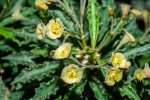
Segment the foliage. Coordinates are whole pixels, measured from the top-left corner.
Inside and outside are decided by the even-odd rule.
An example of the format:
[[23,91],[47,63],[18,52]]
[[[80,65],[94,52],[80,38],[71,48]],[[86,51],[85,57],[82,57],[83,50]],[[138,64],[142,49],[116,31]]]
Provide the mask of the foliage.
[[[119,5],[113,0],[80,0],[80,2],[76,0],[41,0],[44,1],[50,1],[50,4],[46,2],[47,7],[40,9],[40,5],[37,5],[35,2],[40,0],[1,0],[0,5],[0,71],[0,100],[78,100],[82,99],[91,100],[108,100],[121,99],[142,100],[140,99],[148,100],[150,97],[150,80],[145,78],[141,81],[135,80],[134,72],[138,69],[144,69],[145,63],[150,64],[150,37],[149,33],[150,29],[150,12],[146,15],[146,21],[142,15],[133,17],[131,12],[128,13],[125,19],[122,17],[124,13]],[[113,52],[117,53],[118,52],[122,53],[131,63],[130,67],[125,69],[121,69],[124,75],[120,82],[116,82],[114,86],[108,86],[105,82],[110,71],[113,66],[113,62],[111,60]],[[63,68],[71,64],[75,64],[80,66],[80,70],[83,73],[81,81],[73,84],[67,84],[60,78]],[[50,23],[52,19],[56,21],[56,18],[59,18],[64,26],[64,30],[62,36],[56,39],[53,39],[48,36],[46,24]],[[61,58],[55,59],[53,50],[56,50],[63,42],[68,42],[72,44],[71,50],[71,54],[69,54],[62,59]],[[124,29],[128,32],[135,38],[134,42],[129,41],[124,44],[117,50],[116,48],[124,36]],[[37,29],[37,25],[42,22],[42,39],[38,39]],[[108,4],[113,10],[113,17],[108,10]],[[145,10],[144,6],[139,10]],[[18,8],[20,12],[17,12]],[[141,2],[145,1],[139,0]],[[134,0],[131,1],[134,3]],[[121,2],[121,0],[117,0]]]

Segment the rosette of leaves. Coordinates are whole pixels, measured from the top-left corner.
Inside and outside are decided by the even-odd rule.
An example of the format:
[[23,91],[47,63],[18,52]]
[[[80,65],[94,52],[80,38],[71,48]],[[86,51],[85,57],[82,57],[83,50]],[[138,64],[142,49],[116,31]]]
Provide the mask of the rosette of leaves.
[[[80,0],[80,2],[75,0],[61,0],[67,9],[62,6],[60,2],[52,2],[55,0],[48,0],[52,3],[48,3],[48,9],[43,10],[39,8],[35,5],[35,0],[18,0],[16,3],[16,0],[1,0],[0,5],[1,12],[0,13],[0,76],[0,100],[29,100],[27,99],[36,100],[72,100],[89,99],[105,100],[124,99],[128,99],[139,100],[143,98],[146,100],[148,100],[149,96],[150,81],[148,79],[144,79],[140,82],[135,80],[130,82],[126,82],[132,77],[137,68],[143,67],[146,62],[149,63],[150,61],[150,36],[148,35],[141,39],[144,32],[138,27],[138,23],[136,21],[136,16],[132,19],[130,18],[130,14],[128,14],[127,18],[119,25],[122,20],[120,8],[118,6],[113,0]],[[81,52],[84,51],[81,59],[74,58],[82,63],[83,59],[85,63],[85,57],[84,56],[88,55],[88,61],[87,65],[92,65],[90,68],[84,70],[82,79],[80,82],[72,84],[67,84],[63,82],[60,78],[62,70],[64,67],[70,64],[77,64],[76,62],[69,59],[57,60],[59,61],[54,60],[50,54],[50,51],[54,50],[60,46],[69,32],[70,36],[64,41],[70,42],[73,46],[70,54],[74,57],[81,54],[76,48],[80,48]],[[130,67],[123,72],[124,76],[120,82],[115,85],[111,87],[104,83],[105,78],[107,71],[103,69],[99,68],[93,68],[92,66],[97,65],[101,66],[105,63],[110,60],[112,52],[122,52],[126,57],[132,63]],[[60,18],[66,30],[60,38],[56,39],[51,39],[46,36],[41,40],[37,40],[36,30],[36,26],[42,21],[45,25],[51,19],[55,19]],[[117,50],[115,50],[124,35],[123,32],[124,29],[135,37],[136,41],[132,43],[127,43]],[[18,8],[20,9],[18,13],[21,19],[13,20],[11,15],[15,13]],[[112,20],[108,11],[108,5],[114,10],[113,22],[112,26]],[[117,31],[115,35],[110,35],[111,28],[115,29],[119,24]],[[105,65],[104,67],[110,68],[110,65]],[[6,96],[6,89],[8,89],[8,93]],[[96,54],[101,55],[97,57]],[[148,28],[146,32],[148,32]]]

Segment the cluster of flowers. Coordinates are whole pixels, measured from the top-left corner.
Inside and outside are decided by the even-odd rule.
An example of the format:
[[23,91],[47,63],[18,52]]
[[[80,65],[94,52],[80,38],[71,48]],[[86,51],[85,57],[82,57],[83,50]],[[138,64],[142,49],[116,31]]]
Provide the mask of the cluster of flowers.
[[[116,83],[114,82],[119,82],[122,78],[123,77],[123,73],[124,69],[128,68],[131,66],[131,62],[129,61],[127,61],[126,57],[121,53],[112,53],[112,57],[111,57],[110,61],[113,66],[109,69],[107,74],[105,77],[105,83],[110,86],[112,86]],[[46,24],[48,25],[44,25],[41,21],[41,23],[37,25],[36,34],[37,32],[38,39],[42,39],[46,34],[49,38],[54,39],[60,38],[64,32],[65,27],[59,18],[57,18],[56,21],[52,20],[48,21],[50,22]],[[86,65],[82,66],[81,68],[78,66],[74,64],[71,64],[63,68],[60,78],[65,82],[69,84],[71,84],[79,82],[82,78],[83,72],[86,67]],[[67,43],[63,43],[55,50],[51,51],[51,52],[53,59],[57,60],[66,59],[70,57],[70,54],[72,45],[73,44],[65,42]],[[140,69],[136,70],[134,74],[134,77],[139,80],[140,80],[144,78],[150,78],[150,69],[147,63],[144,69],[145,70]],[[49,7],[45,4],[49,4],[49,2],[47,2],[51,0],[45,0],[47,1],[43,3],[44,0],[36,0],[35,4],[38,6],[42,9],[46,9]],[[125,37],[130,37],[129,41],[135,41],[135,40],[129,33],[125,31],[126,34]],[[124,44],[124,43],[125,42],[121,43]],[[126,40],[128,39],[123,39]]]

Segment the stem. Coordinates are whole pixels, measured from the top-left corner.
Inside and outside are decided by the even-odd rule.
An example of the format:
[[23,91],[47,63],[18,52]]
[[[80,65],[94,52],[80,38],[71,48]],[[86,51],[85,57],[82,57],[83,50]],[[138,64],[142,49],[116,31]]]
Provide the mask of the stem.
[[[84,39],[84,35],[83,35],[84,33],[83,34],[82,25],[80,25],[80,23],[78,21],[77,18],[73,15],[72,10],[70,8],[67,2],[66,2],[66,0],[63,0],[63,2],[59,0],[57,0],[53,2],[57,2],[62,5],[67,11],[68,14],[73,18],[74,21],[76,22],[77,25],[78,25],[79,29],[80,29],[82,36],[80,37],[82,41],[82,43],[84,47],[86,46],[86,43]],[[63,2],[65,2],[63,3]],[[65,3],[65,4],[64,4]]]
[[134,77],[130,78],[127,82],[127,83],[132,81],[136,78]]
[[3,9],[0,14],[0,19],[1,19],[8,6],[7,7],[7,2],[3,7]]
[[80,21],[81,27],[80,25],[80,30],[82,37],[81,36],[82,43],[84,47],[87,46],[87,45],[84,39],[84,35],[83,26],[84,28],[83,23],[84,12],[86,1],[87,0],[82,1],[84,0],[80,0]]
[[78,35],[80,38],[81,36],[82,35],[77,32],[72,31],[68,29],[64,29],[65,31]]
[[88,65],[84,67],[87,68],[100,68],[104,69],[108,71],[111,70],[109,68],[98,65]]
[[[107,39],[104,38],[98,47],[97,52],[99,52],[104,46],[107,42],[109,39],[110,41],[111,36],[115,34],[119,27],[122,25],[123,21],[124,20],[121,20],[114,30],[115,31],[110,31],[110,34],[105,38]],[[111,30],[113,26],[114,25],[111,25]]]
[[109,34],[106,39],[101,42],[101,43],[98,47],[97,52],[101,51],[101,50],[103,47],[111,37],[111,35]]
[[142,38],[140,39],[144,39],[150,31],[150,26],[144,34]]
[[66,35],[62,43],[62,44],[65,43],[65,42],[70,35],[72,33],[70,33]]
[[113,30],[113,17],[111,20],[111,28],[110,32],[114,31]]
[[123,22],[123,20],[121,20],[117,26],[114,30],[113,32],[112,30],[113,34],[115,34],[115,33],[122,24]]
[[79,65],[82,66],[86,66],[82,64],[76,59],[71,55],[70,54],[69,59],[73,61]]

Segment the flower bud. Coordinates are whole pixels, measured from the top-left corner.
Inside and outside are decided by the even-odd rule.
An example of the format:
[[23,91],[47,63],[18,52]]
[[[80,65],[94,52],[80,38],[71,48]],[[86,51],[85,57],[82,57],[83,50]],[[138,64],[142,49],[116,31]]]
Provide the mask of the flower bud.
[[108,5],[108,11],[111,17],[113,17],[114,12],[112,8]]
[[113,51],[112,55],[111,60],[112,65],[117,68],[121,68],[125,66],[127,61],[126,62],[126,57],[121,53],[115,53],[115,55]]
[[149,26],[147,25],[148,23],[148,18],[149,14],[148,10],[143,10],[142,13],[142,17],[144,21],[145,25]]
[[15,22],[21,20],[27,20],[27,18],[21,15],[20,12],[20,7],[11,15],[12,17],[12,21]]
[[135,39],[132,34],[128,33],[124,28],[124,35],[121,41],[117,47],[116,50],[117,50],[125,44],[129,42],[135,42]]
[[113,68],[110,69],[110,70],[105,77],[105,82],[103,82],[110,86],[112,86],[116,83],[114,82],[118,82],[122,79],[123,73],[124,72],[119,69],[113,67]]
[[37,35],[38,39],[42,40],[41,39],[45,36],[45,25],[42,23],[40,23],[37,25],[36,32],[38,36]]
[[150,78],[150,68],[148,64],[146,62],[145,64],[145,68],[142,70],[145,72],[146,76],[146,78]]
[[60,78],[65,82],[69,84],[76,83],[80,82],[82,78],[83,73],[83,69],[79,68],[77,65],[73,64],[72,64],[68,66],[67,66],[62,70],[61,77]]
[[56,49],[54,54],[53,57],[53,58],[57,60],[62,59],[68,58],[70,54],[72,44],[70,43],[64,43]]
[[59,18],[58,19],[57,17],[56,22],[54,20],[50,20],[48,24],[46,26],[46,34],[49,38],[53,39],[60,38],[61,37],[63,32],[64,32],[64,26]]
[[82,62],[83,66],[84,65],[88,64],[88,60],[87,59],[83,59]]

